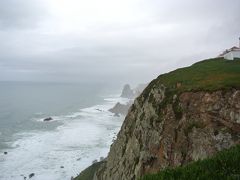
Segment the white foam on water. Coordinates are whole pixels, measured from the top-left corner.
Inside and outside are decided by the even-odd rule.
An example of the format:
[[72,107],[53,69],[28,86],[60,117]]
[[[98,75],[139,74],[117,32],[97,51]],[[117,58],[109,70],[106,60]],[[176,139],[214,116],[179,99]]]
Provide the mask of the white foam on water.
[[[23,175],[27,177],[30,173],[35,173],[35,177],[30,178],[34,180],[65,180],[77,175],[82,170],[91,165],[92,161],[101,157],[106,157],[113,139],[120,128],[123,121],[123,117],[114,117],[113,114],[108,111],[115,103],[121,101],[122,102],[126,101],[125,99],[121,100],[120,98],[112,98],[106,100],[106,104],[93,106],[93,107],[82,109],[78,112],[76,112],[63,116],[54,116],[53,119],[62,121],[63,125],[59,126],[56,130],[44,132],[40,131],[22,133],[17,135],[22,138],[11,144],[12,149],[3,150],[9,152],[6,156],[0,151],[0,179],[9,180],[23,180]],[[64,169],[60,167],[64,165]]]

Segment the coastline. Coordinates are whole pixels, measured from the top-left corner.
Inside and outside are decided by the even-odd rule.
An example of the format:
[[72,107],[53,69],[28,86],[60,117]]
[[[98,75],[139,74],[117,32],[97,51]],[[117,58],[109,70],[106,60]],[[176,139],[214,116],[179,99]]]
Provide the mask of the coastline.
[[[28,177],[29,174],[34,173],[34,177],[31,179],[39,179],[54,180],[69,179],[84,169],[92,163],[92,161],[101,157],[106,157],[113,139],[116,135],[120,128],[124,118],[123,116],[115,117],[111,112],[107,111],[118,102],[126,103],[128,100],[123,98],[119,98],[119,94],[111,97],[104,98],[105,103],[103,104],[81,109],[77,112],[60,117],[59,119],[52,122],[38,122],[48,124],[59,122],[57,121],[64,123],[56,128],[56,130],[50,131],[33,131],[16,135],[20,137],[20,139],[10,145],[12,149],[1,149],[0,162],[1,169],[0,172],[0,179],[7,179],[22,180],[24,176]],[[3,155],[4,150],[8,152],[8,155]]]

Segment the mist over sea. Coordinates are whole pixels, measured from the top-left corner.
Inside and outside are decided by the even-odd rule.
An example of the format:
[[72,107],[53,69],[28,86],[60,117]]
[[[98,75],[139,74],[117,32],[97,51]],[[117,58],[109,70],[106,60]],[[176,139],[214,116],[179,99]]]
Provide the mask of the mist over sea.
[[[41,180],[61,180],[69,179],[91,164],[93,160],[98,159],[107,155],[111,143],[119,130],[124,118],[125,117],[116,117],[108,111],[117,102],[127,103],[128,99],[119,98],[121,88],[104,84],[90,84],[84,83],[80,84],[66,83],[41,83],[19,82],[0,82],[0,179],[9,180],[7,179],[20,180],[32,173],[36,174],[30,179]],[[54,121],[46,122],[42,122],[45,117],[52,117]]]

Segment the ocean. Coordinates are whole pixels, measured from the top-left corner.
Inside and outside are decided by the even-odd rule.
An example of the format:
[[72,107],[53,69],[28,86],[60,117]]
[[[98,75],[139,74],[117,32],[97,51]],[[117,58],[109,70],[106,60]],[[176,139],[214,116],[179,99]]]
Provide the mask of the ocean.
[[[82,170],[91,165],[94,160],[98,160],[102,157],[106,157],[111,144],[120,128],[123,121],[124,117],[116,117],[107,110],[112,107],[118,102],[126,103],[129,99],[120,98],[119,96],[121,89],[108,85],[103,84],[71,83],[44,83],[22,82],[0,82],[0,180],[23,180],[26,176],[28,180],[30,174],[34,172],[33,180],[64,180],[71,179],[71,176],[75,176]],[[53,121],[44,122],[43,118],[52,117]]]

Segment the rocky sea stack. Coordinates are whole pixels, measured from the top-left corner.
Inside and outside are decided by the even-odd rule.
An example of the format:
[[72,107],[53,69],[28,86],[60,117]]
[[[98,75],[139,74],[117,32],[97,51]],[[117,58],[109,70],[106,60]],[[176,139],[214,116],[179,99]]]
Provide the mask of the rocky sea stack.
[[[162,170],[169,167],[173,168],[186,165],[190,162],[211,157],[218,152],[239,144],[240,140],[240,60],[229,61],[220,58],[202,61],[191,66],[161,75],[150,83],[140,96],[136,99],[128,112],[124,122],[115,142],[111,146],[109,154],[105,161],[100,164],[94,171],[93,180],[133,180],[138,179],[148,174],[157,173]],[[80,176],[75,179],[82,179]],[[240,167],[238,172],[234,173],[240,173]]]
[[126,104],[122,104],[118,102],[113,108],[112,108],[108,110],[116,115],[116,116],[121,114],[122,115],[126,115],[128,111],[128,110],[132,104],[131,100],[130,102],[129,102]]
[[131,88],[129,84],[126,84],[123,89],[121,95],[121,97],[125,98],[129,98],[130,99],[134,97],[134,92]]

